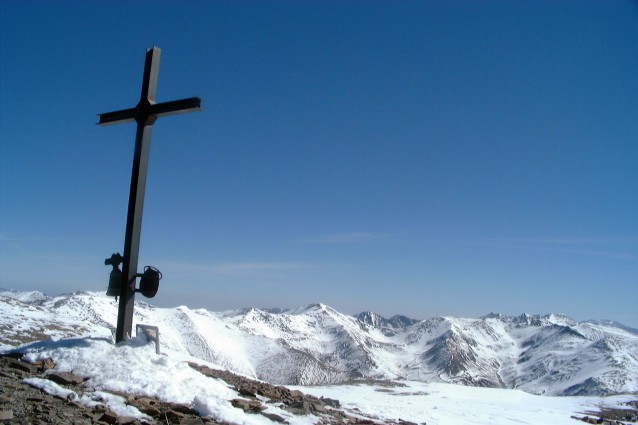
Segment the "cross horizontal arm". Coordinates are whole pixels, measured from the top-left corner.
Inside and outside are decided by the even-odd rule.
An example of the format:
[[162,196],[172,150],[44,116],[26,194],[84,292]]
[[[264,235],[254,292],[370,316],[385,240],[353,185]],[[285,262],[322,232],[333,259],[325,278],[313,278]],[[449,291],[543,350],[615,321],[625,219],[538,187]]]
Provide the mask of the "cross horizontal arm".
[[198,111],[200,110],[201,103],[201,99],[197,97],[196,97],[154,104],[149,107],[149,115],[154,115],[157,117],[162,117],[184,113]]
[[130,122],[134,121],[137,113],[137,108],[129,108],[131,109],[126,109],[107,113],[99,114],[99,120],[98,124],[103,126],[123,123]]
[[154,104],[140,110],[140,105],[134,108],[126,109],[107,113],[99,114],[99,120],[98,125],[104,126],[109,125],[131,122],[135,120],[141,112],[144,117],[149,116],[162,117],[191,112],[199,111],[201,106],[201,99],[197,97]]

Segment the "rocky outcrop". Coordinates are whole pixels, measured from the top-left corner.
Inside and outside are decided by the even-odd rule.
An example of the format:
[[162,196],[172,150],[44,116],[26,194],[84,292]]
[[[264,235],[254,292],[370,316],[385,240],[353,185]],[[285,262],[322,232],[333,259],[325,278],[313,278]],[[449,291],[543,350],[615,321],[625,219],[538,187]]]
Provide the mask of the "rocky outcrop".
[[224,380],[244,398],[231,400],[233,406],[240,408],[247,412],[260,413],[272,420],[278,422],[285,422],[284,418],[277,415],[264,413],[265,407],[259,398],[264,399],[295,415],[305,415],[312,414],[326,419],[327,423],[342,423],[347,424],[358,423],[359,419],[351,418],[346,414],[338,409],[341,405],[338,400],[310,395],[281,386],[274,385],[244,377],[224,370],[214,369],[194,363],[188,363],[191,367],[203,374],[210,377]]
[[638,401],[633,401],[626,404],[628,408],[622,409],[603,408],[602,411],[590,413],[591,416],[584,416],[580,417],[576,416],[572,416],[572,419],[580,420],[580,421],[591,424],[614,425],[625,425],[628,423],[638,423]]

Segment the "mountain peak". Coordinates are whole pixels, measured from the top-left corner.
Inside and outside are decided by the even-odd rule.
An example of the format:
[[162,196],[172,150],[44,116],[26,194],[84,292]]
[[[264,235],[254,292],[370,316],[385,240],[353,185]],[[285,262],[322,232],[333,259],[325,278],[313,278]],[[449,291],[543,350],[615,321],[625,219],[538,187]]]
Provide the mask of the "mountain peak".
[[315,302],[310,304],[290,311],[289,314],[293,314],[295,315],[307,313],[312,312],[336,312],[336,310],[325,304],[320,302]]
[[22,292],[14,290],[8,289],[0,289],[0,296],[4,296],[18,300],[18,301],[30,303],[44,300],[50,298],[42,292],[36,291],[32,291]]
[[371,311],[363,311],[353,316],[357,319],[362,322],[374,327],[378,327],[387,324],[387,319]]
[[387,336],[392,336],[410,326],[418,322],[418,320],[412,319],[406,316],[400,315],[395,315],[388,319],[376,313],[369,311],[364,311],[353,316],[359,321],[382,331]]

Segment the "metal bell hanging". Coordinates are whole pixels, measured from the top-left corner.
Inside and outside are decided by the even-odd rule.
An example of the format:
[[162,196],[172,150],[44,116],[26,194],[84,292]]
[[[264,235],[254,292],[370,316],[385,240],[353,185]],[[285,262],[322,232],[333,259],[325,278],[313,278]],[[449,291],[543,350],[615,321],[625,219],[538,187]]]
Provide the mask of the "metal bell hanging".
[[105,265],[111,265],[113,268],[111,272],[110,272],[108,289],[107,290],[106,295],[109,296],[119,297],[121,292],[122,272],[119,268],[119,264],[123,263],[123,257],[119,253],[115,253],[110,257],[105,260]]

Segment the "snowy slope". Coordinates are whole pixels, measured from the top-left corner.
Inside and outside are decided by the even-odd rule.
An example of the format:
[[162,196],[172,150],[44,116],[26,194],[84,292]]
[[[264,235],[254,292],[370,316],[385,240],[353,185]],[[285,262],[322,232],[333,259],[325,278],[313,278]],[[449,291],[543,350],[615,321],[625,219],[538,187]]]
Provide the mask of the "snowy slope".
[[[535,394],[558,395],[597,395],[638,392],[638,336],[619,327],[588,323],[579,323],[560,315],[537,316],[523,315],[515,317],[493,314],[477,319],[441,317],[418,321],[396,315],[393,321],[366,311],[356,317],[343,314],[323,304],[314,304],[292,311],[249,309],[216,313],[205,310],[192,310],[187,307],[159,308],[141,302],[136,305],[134,322],[159,326],[163,350],[190,355],[242,374],[274,383],[303,385],[338,383],[360,378],[399,379],[518,389]],[[113,299],[100,294],[83,292],[53,297],[4,291],[0,293],[0,349],[43,339],[47,336],[56,339],[78,336],[110,337],[116,323],[117,305]]]
[[[84,393],[80,396],[48,379],[34,377],[25,379],[26,383],[63,398],[72,395],[75,403],[86,406],[106,404],[116,415],[151,420],[148,416],[126,402],[126,398],[114,394],[112,392],[157,398],[161,401],[184,404],[193,408],[202,416],[209,416],[221,422],[245,425],[264,425],[276,423],[261,415],[250,414],[232,406],[231,401],[240,395],[223,381],[207,377],[189,366],[180,356],[157,355],[151,344],[147,344],[144,337],[132,339],[116,345],[102,338],[79,338],[54,342],[48,341],[36,343],[22,349],[28,361],[32,362],[44,359],[52,359],[58,371],[71,372],[87,379]],[[318,422],[319,418],[313,415],[301,416],[292,414],[271,403],[264,403],[265,412],[278,415],[289,423],[297,425],[310,425]]]
[[304,392],[340,400],[344,408],[357,409],[363,412],[374,412],[376,418],[384,422],[406,420],[416,423],[431,425],[448,425],[453,424],[474,425],[576,425],[583,422],[573,420],[572,416],[582,417],[586,412],[597,411],[601,406],[620,407],[622,403],[634,399],[636,396],[622,395],[607,397],[556,397],[532,395],[519,390],[470,387],[440,383],[426,383],[411,381],[401,381],[399,385],[357,384],[307,387],[298,387]]

